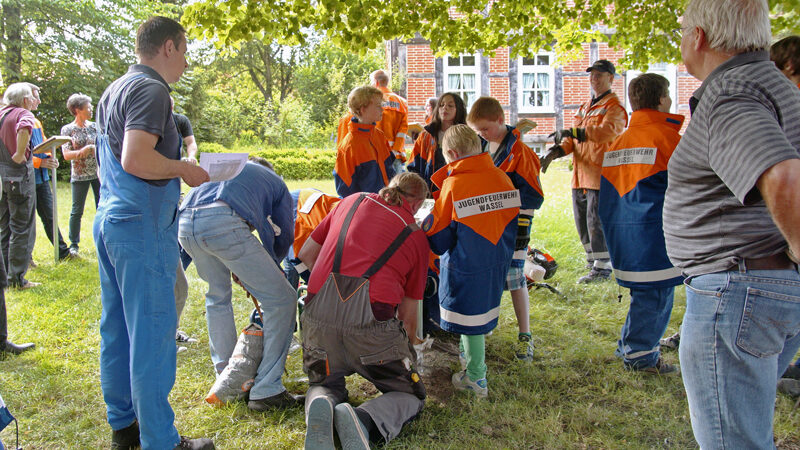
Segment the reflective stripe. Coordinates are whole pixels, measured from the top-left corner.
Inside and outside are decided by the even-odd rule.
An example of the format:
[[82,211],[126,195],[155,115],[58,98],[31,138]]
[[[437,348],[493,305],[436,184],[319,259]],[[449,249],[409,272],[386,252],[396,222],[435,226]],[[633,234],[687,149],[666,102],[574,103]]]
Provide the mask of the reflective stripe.
[[671,268],[653,271],[643,271],[639,272],[629,271],[623,271],[618,269],[614,269],[614,275],[619,280],[634,282],[649,282],[666,280],[680,276],[681,276],[681,269],[672,266]]
[[609,259],[610,255],[608,251],[602,252],[593,252],[589,251],[589,258],[593,260],[602,259]]
[[308,214],[312,209],[314,205],[319,199],[324,194],[321,192],[314,192],[303,202],[302,206],[298,211],[299,213]]
[[610,261],[611,260],[605,259],[606,260],[595,259],[593,262],[593,267],[596,269],[605,269],[609,270],[612,269],[612,265]]
[[494,308],[485,313],[476,315],[466,315],[451,311],[446,309],[440,305],[440,315],[441,319],[447,322],[467,326],[480,326],[485,325],[493,320],[499,317],[500,306]]
[[391,141],[387,140],[387,142],[390,147],[393,146],[394,142],[395,141]]
[[524,248],[520,250],[516,250],[513,254],[512,259],[517,260],[525,260],[527,256],[527,252]]
[[531,209],[520,209],[519,215],[520,214],[528,215],[532,217],[533,217],[535,212],[535,210]]
[[409,136],[408,135],[404,133],[400,132],[398,132],[396,136],[396,138],[404,139]]
[[658,346],[654,348],[649,350],[645,350],[637,352],[631,353],[627,353],[623,354],[624,358],[630,360],[639,358],[656,352],[659,351],[660,346]]
[[308,270],[307,266],[303,263],[301,261],[301,263],[294,265],[294,267],[297,272],[302,274],[304,272]]

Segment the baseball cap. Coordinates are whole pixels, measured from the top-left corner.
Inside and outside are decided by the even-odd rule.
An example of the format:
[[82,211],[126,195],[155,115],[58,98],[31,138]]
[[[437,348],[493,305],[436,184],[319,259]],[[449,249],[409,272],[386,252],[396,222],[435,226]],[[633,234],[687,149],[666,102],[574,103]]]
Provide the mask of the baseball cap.
[[610,61],[603,59],[598,60],[591,66],[586,69],[586,72],[590,72],[594,70],[597,70],[602,72],[606,72],[611,74],[615,74],[615,67]]

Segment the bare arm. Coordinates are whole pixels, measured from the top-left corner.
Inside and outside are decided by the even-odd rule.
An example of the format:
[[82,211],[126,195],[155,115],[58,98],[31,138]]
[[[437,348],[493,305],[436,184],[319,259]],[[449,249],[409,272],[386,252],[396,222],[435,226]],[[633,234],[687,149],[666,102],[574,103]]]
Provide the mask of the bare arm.
[[197,162],[197,157],[198,147],[195,140],[194,136],[186,136],[183,140],[187,150],[187,157],[193,160],[196,165]]
[[172,160],[161,155],[155,148],[159,137],[142,130],[127,130],[125,134],[122,148],[121,163],[125,171],[140,178],[154,180],[180,177],[190,186],[195,187],[209,180],[209,175],[205,170],[192,164],[178,160]]
[[297,257],[305,264],[309,271],[313,270],[314,265],[319,254],[321,249],[321,244],[317,243],[313,238],[309,237],[304,244],[298,253]]
[[413,299],[409,297],[404,297],[398,308],[398,318],[402,321],[410,342],[415,345],[423,342],[416,337],[417,328],[417,317],[418,313],[419,299]]
[[776,164],[765,171],[758,179],[757,186],[775,223],[786,240],[792,253],[800,256],[800,228],[796,225],[800,223],[800,159],[789,159]]
[[17,145],[16,152],[12,156],[12,160],[18,164],[22,164],[26,161],[25,154],[27,148],[30,141],[31,133],[29,129],[23,128],[17,132]]

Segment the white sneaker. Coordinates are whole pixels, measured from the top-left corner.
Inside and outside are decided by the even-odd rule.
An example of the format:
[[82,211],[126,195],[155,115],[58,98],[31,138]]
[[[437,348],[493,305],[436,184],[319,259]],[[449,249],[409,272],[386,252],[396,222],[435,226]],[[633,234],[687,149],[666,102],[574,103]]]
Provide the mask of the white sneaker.
[[183,346],[176,346],[176,353],[179,354],[183,352],[187,351],[187,348]]
[[452,382],[455,388],[455,389],[465,391],[473,391],[478,398],[486,398],[488,395],[488,382],[485,377],[476,381],[472,381],[466,373],[466,369],[460,372],[454,373],[452,377]]

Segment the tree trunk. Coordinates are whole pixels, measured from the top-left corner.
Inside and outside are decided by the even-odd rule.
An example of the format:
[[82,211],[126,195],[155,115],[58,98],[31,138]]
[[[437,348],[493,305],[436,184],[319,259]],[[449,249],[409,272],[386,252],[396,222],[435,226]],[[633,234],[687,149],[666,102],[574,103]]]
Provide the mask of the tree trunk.
[[0,37],[0,45],[3,49],[2,64],[2,72],[3,82],[6,86],[12,83],[20,81],[22,77],[21,69],[22,59],[22,40],[21,38],[22,32],[21,9],[18,0],[3,0],[2,5],[2,17],[4,33]]

